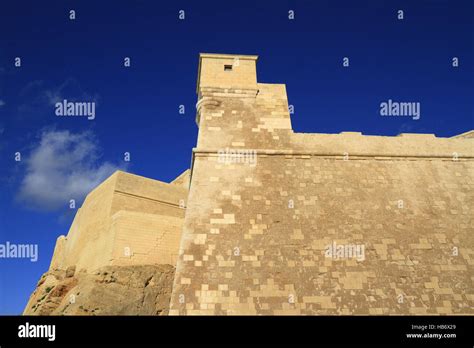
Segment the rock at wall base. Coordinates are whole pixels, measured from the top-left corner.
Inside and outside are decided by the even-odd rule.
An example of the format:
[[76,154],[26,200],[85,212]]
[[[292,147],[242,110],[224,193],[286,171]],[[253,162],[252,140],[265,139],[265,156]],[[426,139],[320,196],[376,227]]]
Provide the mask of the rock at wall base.
[[172,265],[147,265],[145,266],[108,266],[100,268],[92,273],[77,272],[71,277],[71,270],[51,270],[42,276],[24,311],[23,315],[168,315],[169,305],[175,269]]

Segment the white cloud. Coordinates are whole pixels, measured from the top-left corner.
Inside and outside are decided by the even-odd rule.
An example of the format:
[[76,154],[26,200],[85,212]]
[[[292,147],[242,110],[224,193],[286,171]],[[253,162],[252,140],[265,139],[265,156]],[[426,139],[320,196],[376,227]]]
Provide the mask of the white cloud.
[[124,169],[107,162],[98,165],[99,149],[91,132],[87,132],[74,134],[67,131],[48,130],[43,132],[39,143],[26,160],[26,174],[21,183],[18,198],[29,207],[44,210],[53,210],[69,206],[69,201],[74,198],[79,204],[91,190],[118,169]]

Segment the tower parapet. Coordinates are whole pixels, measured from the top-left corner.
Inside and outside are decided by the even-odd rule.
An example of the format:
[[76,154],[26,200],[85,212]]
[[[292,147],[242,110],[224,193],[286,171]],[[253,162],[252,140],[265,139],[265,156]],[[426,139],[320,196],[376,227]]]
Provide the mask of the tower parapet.
[[197,94],[209,88],[246,90],[257,90],[257,82],[256,63],[259,56],[253,55],[243,55],[215,54],[201,53],[199,59],[198,77],[197,86]]

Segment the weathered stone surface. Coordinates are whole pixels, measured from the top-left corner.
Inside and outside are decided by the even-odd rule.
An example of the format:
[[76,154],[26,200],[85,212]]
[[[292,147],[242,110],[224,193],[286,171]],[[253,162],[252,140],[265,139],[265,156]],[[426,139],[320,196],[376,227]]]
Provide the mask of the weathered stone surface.
[[74,276],[75,272],[76,266],[69,266],[66,270],[66,277],[69,278]]
[[[198,85],[197,121],[199,128],[198,143],[194,151],[190,190],[169,314],[262,314],[267,315],[290,314],[432,314],[474,314],[473,264],[474,260],[474,143],[471,131],[453,138],[439,138],[431,134],[402,134],[398,136],[368,136],[353,132],[338,134],[298,134],[292,130],[285,85],[258,83],[256,77],[256,56],[244,56],[202,54],[200,58]],[[333,245],[364,247],[364,258],[346,257],[337,258],[326,256],[326,247]],[[230,153],[229,161],[223,160],[223,153]],[[310,115],[314,117],[328,117],[332,115]]]
[[107,266],[99,269],[93,273],[79,272],[71,277],[71,271],[55,270],[50,270],[42,276],[24,311],[23,315],[166,315],[168,311],[174,273],[174,267],[169,265],[144,266]]

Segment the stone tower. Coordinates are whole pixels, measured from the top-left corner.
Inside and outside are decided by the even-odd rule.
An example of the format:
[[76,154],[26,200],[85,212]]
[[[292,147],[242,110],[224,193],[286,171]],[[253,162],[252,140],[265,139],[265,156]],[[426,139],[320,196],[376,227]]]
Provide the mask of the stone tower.
[[[259,131],[264,128],[273,130],[281,128],[287,130],[291,129],[285,86],[281,85],[258,84],[256,68],[257,56],[209,54],[201,54],[199,63],[197,87],[198,100],[197,107],[197,123],[199,127],[197,150],[204,149],[216,149],[232,147],[238,148],[264,146],[265,142],[272,142],[277,139],[275,135]],[[272,108],[272,113],[261,119],[256,119],[256,108]],[[228,117],[221,118],[225,112],[224,108],[232,108]]]

